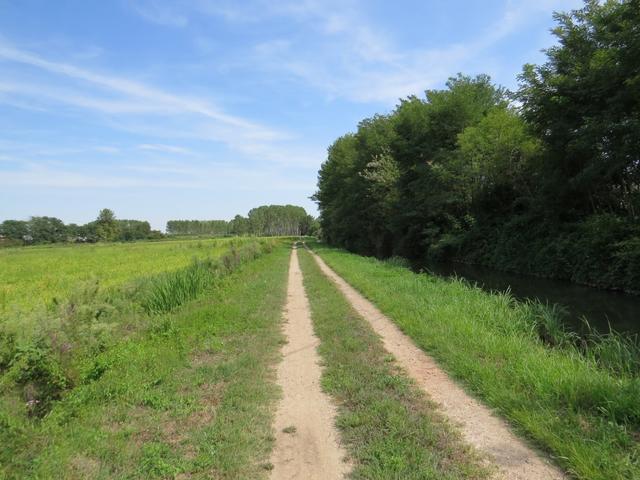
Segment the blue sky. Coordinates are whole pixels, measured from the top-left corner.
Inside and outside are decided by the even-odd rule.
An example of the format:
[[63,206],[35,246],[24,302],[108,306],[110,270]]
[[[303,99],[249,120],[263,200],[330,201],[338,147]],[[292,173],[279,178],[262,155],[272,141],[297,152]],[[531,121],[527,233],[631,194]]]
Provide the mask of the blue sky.
[[524,62],[541,63],[545,56],[539,51],[552,45],[552,11],[580,8],[581,0],[396,1],[374,0],[223,1],[205,0],[0,0],[0,220],[38,215],[56,216],[67,222],[83,223],[94,219],[101,207],[113,208],[119,218],[148,219],[155,228],[163,228],[168,218],[228,219],[261,204],[299,204],[315,215],[317,209],[308,198],[314,191],[317,171],[332,140],[355,128],[361,118],[390,111],[401,97],[440,87],[455,73],[489,73],[496,82],[513,89]]

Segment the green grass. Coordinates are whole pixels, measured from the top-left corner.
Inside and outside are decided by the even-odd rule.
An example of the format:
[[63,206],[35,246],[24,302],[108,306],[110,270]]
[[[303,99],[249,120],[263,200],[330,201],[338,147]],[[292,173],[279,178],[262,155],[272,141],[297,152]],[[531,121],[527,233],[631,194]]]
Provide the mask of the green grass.
[[579,479],[608,480],[640,478],[640,379],[635,375],[616,372],[575,348],[551,347],[542,341],[531,322],[531,305],[516,303],[509,295],[489,294],[460,281],[442,279],[422,274],[416,274],[405,268],[314,244],[314,248],[334,270],[372,301],[423,349],[436,358],[442,366],[468,390],[478,396],[508,419],[518,431],[547,451],[569,472]]
[[229,267],[209,283],[196,299],[173,307],[170,313],[148,316],[141,308],[130,311],[131,318],[121,322],[143,322],[132,334],[77,361],[74,367],[78,372],[74,385],[55,400],[47,414],[41,418],[24,414],[24,399],[6,387],[0,405],[0,478],[90,478],[94,479],[129,478],[265,478],[268,473],[268,457],[273,441],[271,426],[273,403],[278,394],[273,366],[279,357],[281,312],[285,300],[288,248],[279,246],[269,255],[246,255],[240,250],[222,265]]
[[315,331],[321,341],[319,350],[325,365],[322,380],[323,388],[337,400],[339,408],[337,423],[353,464],[351,477],[357,479],[401,479],[405,480],[430,479],[473,479],[486,478],[487,473],[479,464],[477,456],[463,445],[459,437],[421,392],[399,369],[385,351],[380,340],[362,318],[356,314],[339,291],[321,272],[308,252],[300,251],[299,255],[304,277],[305,288],[310,301]]
[[175,241],[80,245],[56,245],[10,248],[0,249],[0,314],[20,310],[31,309],[49,305],[54,299],[62,301],[85,284],[98,282],[103,289],[121,285],[137,277],[148,276],[184,267],[190,264],[194,258],[214,258],[222,254],[228,247],[230,242],[242,242],[248,239],[176,240]]

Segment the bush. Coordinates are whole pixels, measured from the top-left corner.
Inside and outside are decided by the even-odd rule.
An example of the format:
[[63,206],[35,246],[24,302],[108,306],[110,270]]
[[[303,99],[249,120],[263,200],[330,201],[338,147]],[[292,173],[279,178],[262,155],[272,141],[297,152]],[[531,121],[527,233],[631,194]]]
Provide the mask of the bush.
[[3,383],[8,379],[12,380],[17,386],[22,387],[23,398],[29,414],[40,417],[48,412],[52,403],[60,398],[64,390],[68,387],[70,383],[60,364],[44,341],[40,340],[34,343],[17,348]]

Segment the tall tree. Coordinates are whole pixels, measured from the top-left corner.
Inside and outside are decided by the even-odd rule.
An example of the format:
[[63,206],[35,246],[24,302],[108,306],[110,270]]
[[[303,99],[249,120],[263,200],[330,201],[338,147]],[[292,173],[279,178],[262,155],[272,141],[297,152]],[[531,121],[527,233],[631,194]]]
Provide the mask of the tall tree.
[[640,77],[640,0],[608,0],[602,3],[595,0],[589,0],[581,10],[554,14],[559,25],[553,31],[560,44],[547,50],[547,62],[540,66],[526,65],[520,78],[521,86],[519,93],[524,116],[532,124],[547,146],[545,169],[546,198],[550,205],[549,211],[564,211],[574,216],[590,212],[623,212],[636,218],[640,213]]
[[97,237],[102,241],[114,241],[118,239],[119,231],[119,227],[114,213],[112,210],[105,208],[100,211],[95,223],[95,229]]

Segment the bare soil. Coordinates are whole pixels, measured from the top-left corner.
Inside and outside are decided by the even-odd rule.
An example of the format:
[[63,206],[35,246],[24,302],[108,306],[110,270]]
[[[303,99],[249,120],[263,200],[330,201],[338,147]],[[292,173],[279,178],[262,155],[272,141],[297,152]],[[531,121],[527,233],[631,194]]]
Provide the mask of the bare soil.
[[278,368],[277,381],[283,392],[283,397],[278,407],[275,420],[276,441],[271,460],[273,467],[271,474],[273,480],[307,479],[330,480],[343,478],[349,469],[344,460],[346,453],[340,446],[338,433],[335,428],[335,409],[328,396],[321,391],[320,383],[321,371],[317,349],[319,339],[314,335],[308,302],[305,292],[296,249],[294,247],[290,261],[287,303],[284,314],[284,333],[288,342],[282,349],[283,359]]
[[325,275],[333,281],[360,315],[368,321],[374,330],[382,339],[385,349],[395,357],[400,365],[432,399],[441,406],[442,413],[458,426],[465,441],[474,447],[496,467],[497,472],[495,478],[507,480],[558,480],[566,478],[563,473],[522,440],[513,434],[508,424],[502,419],[495,416],[490,409],[469,395],[442,370],[433,359],[415,345],[393,322],[338,275],[319,257],[313,254],[316,261]]

